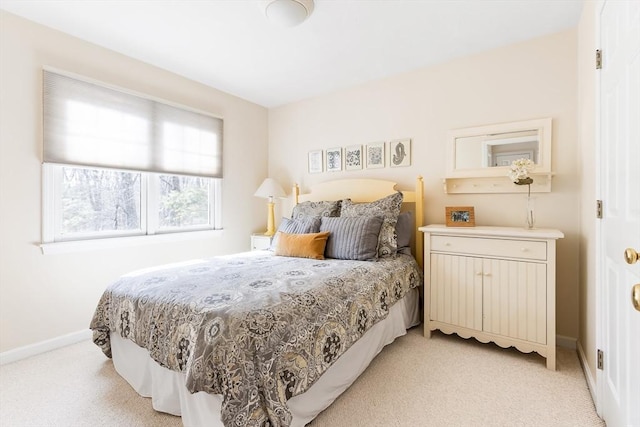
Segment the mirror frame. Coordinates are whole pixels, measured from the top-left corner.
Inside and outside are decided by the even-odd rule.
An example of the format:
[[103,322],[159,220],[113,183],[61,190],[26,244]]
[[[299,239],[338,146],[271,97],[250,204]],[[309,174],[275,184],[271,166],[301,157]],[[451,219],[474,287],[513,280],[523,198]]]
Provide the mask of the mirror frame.
[[493,134],[506,133],[530,130],[538,130],[539,134],[539,162],[533,171],[533,175],[542,174],[551,174],[552,118],[545,118],[531,120],[505,123],[458,129],[449,131],[446,163],[447,167],[446,178],[469,178],[492,177],[506,177],[509,170],[509,166],[503,166],[487,167],[472,169],[455,169],[456,149],[456,138],[479,136]]

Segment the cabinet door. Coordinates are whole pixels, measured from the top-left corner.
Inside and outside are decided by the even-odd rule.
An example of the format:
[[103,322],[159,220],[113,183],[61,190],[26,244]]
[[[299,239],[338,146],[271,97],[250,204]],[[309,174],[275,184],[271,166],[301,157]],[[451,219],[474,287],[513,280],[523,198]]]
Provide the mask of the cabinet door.
[[482,266],[483,274],[483,307],[484,311],[483,326],[483,331],[515,338],[545,344],[547,332],[546,326],[547,312],[546,277],[546,264],[492,259],[485,259]]
[[430,295],[430,319],[475,330],[482,331],[482,258],[437,254],[431,254]]

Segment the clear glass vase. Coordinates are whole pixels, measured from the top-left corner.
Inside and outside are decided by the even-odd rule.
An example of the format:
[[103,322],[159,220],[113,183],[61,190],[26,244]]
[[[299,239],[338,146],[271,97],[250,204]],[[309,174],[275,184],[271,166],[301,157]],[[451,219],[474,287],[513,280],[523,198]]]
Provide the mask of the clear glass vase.
[[536,218],[535,211],[535,198],[527,196],[526,201],[525,224],[525,228],[530,229],[535,228],[535,222]]

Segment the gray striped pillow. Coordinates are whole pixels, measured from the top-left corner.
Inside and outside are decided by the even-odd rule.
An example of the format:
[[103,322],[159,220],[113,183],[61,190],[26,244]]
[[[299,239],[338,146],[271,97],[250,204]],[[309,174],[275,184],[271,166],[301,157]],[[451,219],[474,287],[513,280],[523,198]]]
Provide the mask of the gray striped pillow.
[[297,219],[291,219],[283,217],[280,223],[277,231],[272,240],[270,250],[275,250],[277,246],[279,232],[284,232],[290,234],[298,234],[315,233],[319,232],[320,223],[321,221],[319,217],[309,217]]
[[325,250],[325,257],[329,258],[351,260],[369,260],[377,258],[377,253],[378,237],[384,218],[380,216],[362,216],[358,217],[323,217],[320,226],[320,231],[330,231]]

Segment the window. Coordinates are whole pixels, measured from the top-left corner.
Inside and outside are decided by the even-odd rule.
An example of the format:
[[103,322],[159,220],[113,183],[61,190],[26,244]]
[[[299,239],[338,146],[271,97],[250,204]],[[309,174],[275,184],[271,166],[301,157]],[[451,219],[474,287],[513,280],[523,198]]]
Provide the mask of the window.
[[56,170],[56,177],[54,186],[59,189],[55,195],[55,199],[60,202],[60,207],[57,213],[59,217],[56,226],[55,240],[67,240],[77,238],[95,237],[109,235],[122,235],[141,234],[145,229],[144,218],[142,214],[144,193],[141,173],[127,172],[108,170],[58,166]]
[[210,205],[211,179],[197,177],[181,176],[157,175],[153,178],[157,181],[157,190],[154,194],[154,200],[158,201],[156,210],[158,222],[158,229],[165,230],[188,228],[208,227],[210,223]]
[[44,75],[44,181],[43,242],[55,242],[215,229],[220,228],[220,192],[222,173],[222,120],[208,115],[45,70]]
[[44,215],[53,216],[50,229],[46,229],[45,242],[56,242],[97,238],[148,235],[172,232],[206,230],[220,228],[215,221],[219,181],[211,178],[172,175],[45,164],[45,175],[49,196]]

